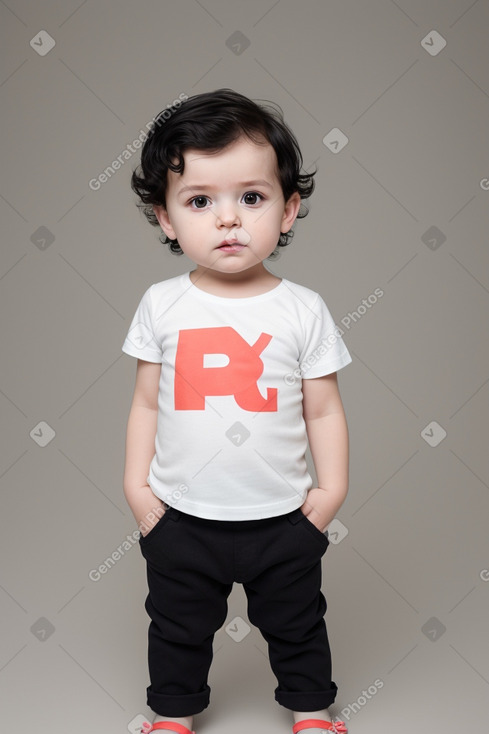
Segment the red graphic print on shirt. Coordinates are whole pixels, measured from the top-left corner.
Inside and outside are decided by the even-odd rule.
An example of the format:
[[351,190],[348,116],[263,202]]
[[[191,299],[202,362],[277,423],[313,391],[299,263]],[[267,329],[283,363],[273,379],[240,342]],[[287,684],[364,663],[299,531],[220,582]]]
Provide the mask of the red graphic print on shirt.
[[[266,398],[259,391],[257,382],[264,368],[260,355],[272,339],[271,335],[262,333],[254,344],[250,345],[234,328],[226,326],[208,328],[180,330],[175,363],[175,375],[174,390],[176,410],[204,410],[206,396],[222,396],[233,395],[238,405],[245,410],[255,412],[264,411],[273,412],[277,411],[277,388],[267,388]],[[228,358],[228,363],[223,366],[212,367],[204,365],[204,356],[213,354],[224,355]]]

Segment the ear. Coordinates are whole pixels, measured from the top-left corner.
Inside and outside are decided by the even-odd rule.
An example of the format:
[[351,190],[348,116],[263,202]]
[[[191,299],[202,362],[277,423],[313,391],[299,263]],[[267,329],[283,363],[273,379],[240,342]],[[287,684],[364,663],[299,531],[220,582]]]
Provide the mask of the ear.
[[168,213],[164,207],[160,205],[154,205],[153,210],[163,231],[169,239],[176,240],[177,238],[176,234],[172,226],[169,218]]
[[294,192],[285,204],[283,218],[282,216],[281,232],[285,234],[290,230],[299,212],[301,201],[300,195],[298,192]]

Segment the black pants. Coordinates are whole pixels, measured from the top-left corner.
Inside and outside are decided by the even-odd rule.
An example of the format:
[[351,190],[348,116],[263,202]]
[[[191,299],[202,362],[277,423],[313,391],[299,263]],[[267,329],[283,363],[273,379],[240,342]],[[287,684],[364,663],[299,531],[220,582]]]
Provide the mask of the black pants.
[[147,563],[148,594],[145,607],[151,619],[148,636],[149,647],[148,654],[150,685],[147,689],[147,704],[156,713],[166,716],[188,716],[202,711],[210,702],[210,690],[207,681],[213,654],[212,644],[215,632],[224,624],[227,614],[227,600],[234,582],[242,583],[248,602],[248,620],[257,627],[268,644],[270,665],[279,685],[275,690],[275,700],[286,708],[297,711],[311,711],[326,708],[334,702],[337,686],[331,679],[331,655],[324,618],[326,601],[321,591],[321,559],[329,544],[328,538],[298,509],[284,515],[266,519],[241,521],[223,521],[197,518],[170,507],[146,537],[139,539],[141,551]]

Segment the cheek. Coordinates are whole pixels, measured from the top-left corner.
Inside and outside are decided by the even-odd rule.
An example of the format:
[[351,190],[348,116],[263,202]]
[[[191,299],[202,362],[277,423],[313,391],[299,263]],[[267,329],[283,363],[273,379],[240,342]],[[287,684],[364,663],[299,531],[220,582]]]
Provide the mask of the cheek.
[[190,234],[195,231],[196,227],[195,218],[185,213],[180,212],[176,212],[171,220],[172,225],[175,230],[180,233],[180,236],[185,236],[186,234]]
[[275,234],[281,228],[282,218],[282,213],[280,209],[276,208],[273,212],[274,213],[270,212],[270,216],[267,218],[263,217],[263,225],[264,229],[271,234],[273,233]]
[[263,217],[266,218],[270,226],[280,226],[284,213],[284,205],[282,201],[277,201],[273,204],[272,204],[267,212],[268,217]]
[[183,226],[192,229],[198,228],[206,220],[210,218],[204,215],[209,214],[209,212],[202,212],[189,210],[184,212],[180,213],[179,218],[181,226]]

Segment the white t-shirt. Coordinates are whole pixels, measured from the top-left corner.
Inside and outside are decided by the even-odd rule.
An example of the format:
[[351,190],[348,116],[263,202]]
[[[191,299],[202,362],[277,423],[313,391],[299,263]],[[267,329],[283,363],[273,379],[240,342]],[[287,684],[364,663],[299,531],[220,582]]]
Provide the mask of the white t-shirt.
[[301,506],[313,483],[306,464],[307,435],[302,412],[301,381],[335,372],[353,361],[322,298],[312,290],[284,279],[272,290],[256,296],[244,298],[226,298],[207,293],[193,284],[188,273],[149,286],[140,301],[122,348],[125,353],[143,360],[161,364],[155,449],[147,480],[154,494],[169,505],[198,517],[222,520],[248,520],[283,515]]

